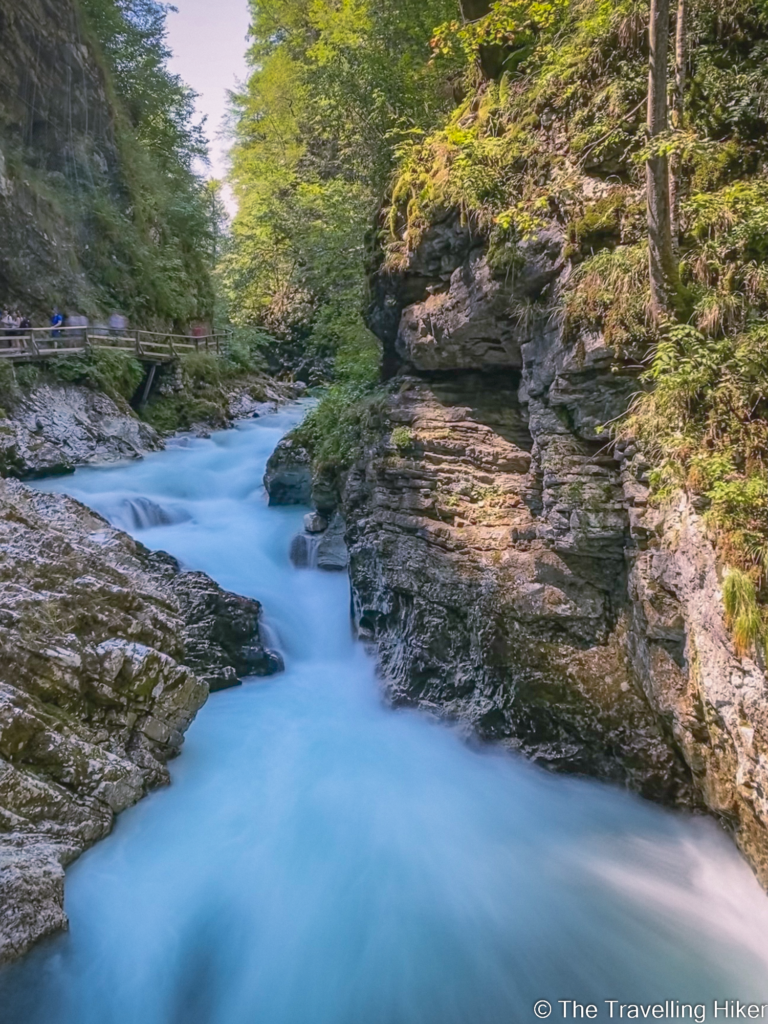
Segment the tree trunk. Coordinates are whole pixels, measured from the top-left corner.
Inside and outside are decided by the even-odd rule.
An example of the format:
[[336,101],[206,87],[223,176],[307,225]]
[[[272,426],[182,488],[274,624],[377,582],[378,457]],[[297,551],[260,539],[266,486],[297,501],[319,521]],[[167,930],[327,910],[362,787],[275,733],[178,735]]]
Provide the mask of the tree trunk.
[[[682,130],[684,111],[684,97],[686,62],[686,0],[678,0],[676,23],[675,78],[672,111],[672,126],[677,131]],[[670,204],[671,226],[673,245],[676,252],[679,246],[680,230],[680,181],[681,155],[677,152],[670,157]]]
[[[658,322],[673,313],[677,296],[678,275],[671,231],[669,162],[667,156],[653,154],[647,162],[647,196],[651,292],[653,317]],[[668,129],[668,109],[667,86],[670,26],[669,0],[651,0],[648,114],[648,128],[651,144]]]
[[492,0],[460,0],[460,5],[465,21],[475,21],[489,13],[491,6]]

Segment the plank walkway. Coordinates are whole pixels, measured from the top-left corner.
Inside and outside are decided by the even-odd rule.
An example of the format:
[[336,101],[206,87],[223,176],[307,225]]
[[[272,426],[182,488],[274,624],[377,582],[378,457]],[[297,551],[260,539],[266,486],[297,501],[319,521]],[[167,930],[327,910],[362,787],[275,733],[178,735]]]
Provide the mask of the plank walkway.
[[223,354],[228,350],[232,332],[221,332],[202,337],[147,331],[110,331],[102,328],[60,327],[30,329],[15,335],[0,336],[0,359],[16,363],[80,356],[99,349],[116,349],[132,352],[138,360],[155,365],[172,362],[181,355],[201,351]]

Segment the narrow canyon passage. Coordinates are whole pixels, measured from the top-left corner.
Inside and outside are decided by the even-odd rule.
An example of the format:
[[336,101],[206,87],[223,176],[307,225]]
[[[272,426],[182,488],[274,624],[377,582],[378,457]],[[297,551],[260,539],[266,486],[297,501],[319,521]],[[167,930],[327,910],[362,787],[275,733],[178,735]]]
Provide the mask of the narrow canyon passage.
[[597,1002],[606,1019],[605,999],[648,1002],[675,1000],[706,1005],[711,1020],[713,999],[764,1000],[768,994],[768,902],[731,843],[712,822],[672,814],[600,784],[549,775],[500,750],[473,748],[452,729],[417,712],[389,710],[380,699],[373,661],[351,635],[347,577],[292,568],[287,557],[291,538],[300,528],[304,509],[268,509],[261,482],[266,460],[281,436],[302,414],[295,407],[204,440],[188,440],[130,467],[85,470],[47,486],[73,494],[154,548],[170,551],[188,567],[205,570],[226,587],[262,600],[273,643],[285,654],[286,674],[213,695],[190,731],[182,756],[173,766],[173,785],[122,815],[113,834],[68,871],[69,934],[50,941],[0,977],[1,1024],[498,1024],[533,1019],[533,1002],[563,999]]

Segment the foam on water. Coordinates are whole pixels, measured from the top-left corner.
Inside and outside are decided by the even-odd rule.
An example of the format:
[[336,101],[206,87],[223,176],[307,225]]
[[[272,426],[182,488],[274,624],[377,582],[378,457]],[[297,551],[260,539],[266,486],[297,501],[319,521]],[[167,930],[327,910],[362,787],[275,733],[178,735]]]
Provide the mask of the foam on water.
[[215,576],[223,585],[264,601],[268,627],[286,655],[287,673],[213,696],[190,731],[183,755],[173,766],[173,785],[122,815],[114,834],[69,869],[67,905],[72,929],[0,977],[2,1024],[498,1024],[530,1020],[535,999],[680,1001],[709,1004],[714,999],[768,997],[768,902],[728,839],[711,822],[668,813],[603,785],[546,774],[500,751],[471,749],[453,730],[415,712],[391,711],[381,701],[372,663],[351,635],[347,579],[292,567],[287,553],[305,510],[267,508],[261,480],[267,456],[301,411],[293,409],[127,467],[83,471],[47,487],[67,491],[107,514],[139,499],[183,512],[187,519],[142,529],[141,540]]

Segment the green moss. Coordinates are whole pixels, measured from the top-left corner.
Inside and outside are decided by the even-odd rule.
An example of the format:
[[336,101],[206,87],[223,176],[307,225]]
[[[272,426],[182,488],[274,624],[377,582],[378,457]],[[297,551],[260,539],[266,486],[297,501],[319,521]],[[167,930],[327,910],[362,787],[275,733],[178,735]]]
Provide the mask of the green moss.
[[81,384],[96,390],[102,391],[114,399],[130,401],[133,397],[144,376],[144,369],[141,363],[129,353],[115,349],[97,349],[81,357],[53,360],[46,364],[46,372],[55,380],[65,383]]
[[392,443],[400,454],[407,452],[412,446],[414,438],[413,432],[409,427],[403,426],[398,426],[392,430],[391,437]]
[[201,424],[215,428],[225,428],[229,422],[226,400],[223,395],[217,396],[218,400],[191,396],[183,393],[182,394],[159,398],[149,403],[141,413],[143,419],[161,433],[168,434],[183,430],[187,430],[196,425]]
[[627,209],[627,196],[625,190],[618,188],[611,191],[609,195],[588,206],[582,215],[571,222],[567,230],[567,237],[572,247],[571,254],[578,250],[586,254],[605,248],[613,248],[622,242],[622,222]]

